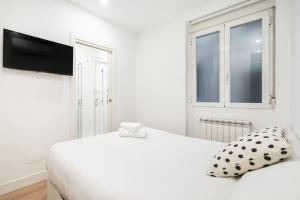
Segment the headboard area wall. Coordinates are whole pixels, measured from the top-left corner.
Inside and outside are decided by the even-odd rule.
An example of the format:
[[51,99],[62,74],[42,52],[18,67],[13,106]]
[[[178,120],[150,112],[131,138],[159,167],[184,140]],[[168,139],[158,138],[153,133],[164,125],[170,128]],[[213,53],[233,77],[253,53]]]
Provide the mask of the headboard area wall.
[[300,81],[299,77],[300,71],[299,65],[300,66],[299,54],[300,50],[300,40],[299,36],[300,32],[300,25],[298,21],[300,17],[299,8],[300,10],[300,2],[296,0],[293,1],[292,10],[292,25],[291,23],[292,30],[292,34],[291,53],[292,51],[291,57],[292,55],[291,62],[291,93],[290,91],[291,97],[291,108],[290,106],[291,114],[291,129],[295,134],[298,138],[299,142],[300,140]]

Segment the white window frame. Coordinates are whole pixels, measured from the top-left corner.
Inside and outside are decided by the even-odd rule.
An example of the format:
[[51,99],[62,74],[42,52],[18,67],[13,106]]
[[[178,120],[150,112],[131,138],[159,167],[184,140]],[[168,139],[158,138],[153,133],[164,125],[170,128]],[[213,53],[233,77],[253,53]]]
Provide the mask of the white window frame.
[[[257,108],[269,108],[270,87],[269,89],[270,77],[270,62],[269,64],[270,56],[270,50],[269,46],[270,42],[269,9],[261,12],[250,15],[230,22],[225,24],[225,74],[226,78],[225,83],[225,89],[226,93],[225,98],[225,107],[236,107]],[[261,19],[262,19],[262,59],[262,103],[232,103],[230,97],[231,99],[230,86],[230,32],[231,28],[240,25],[255,21]]]
[[[222,25],[218,25],[204,30],[198,31],[192,34],[191,43],[192,52],[191,56],[192,66],[191,72],[192,76],[192,101],[193,105],[198,106],[204,106],[223,107],[224,105],[224,74],[224,55],[225,57],[224,50],[224,26]],[[197,102],[197,61],[196,57],[197,49],[197,38],[203,36],[216,32],[219,32],[219,48],[220,54],[219,52],[220,57],[219,66],[219,102]]]
[[[273,63],[273,25],[272,21],[273,17],[273,8],[269,8],[237,19],[195,32],[191,33],[190,38],[190,54],[189,61],[190,65],[191,85],[190,84],[191,94],[190,101],[193,106],[209,107],[248,108],[272,108],[272,98],[274,98],[273,90],[274,82],[273,72],[274,68]],[[258,19],[262,19],[262,68],[262,103],[231,103],[230,100],[230,28],[250,22],[258,20]],[[209,33],[219,32],[220,34],[220,98],[220,102],[216,103],[206,102],[197,102],[197,78],[196,41],[197,37],[209,34]]]

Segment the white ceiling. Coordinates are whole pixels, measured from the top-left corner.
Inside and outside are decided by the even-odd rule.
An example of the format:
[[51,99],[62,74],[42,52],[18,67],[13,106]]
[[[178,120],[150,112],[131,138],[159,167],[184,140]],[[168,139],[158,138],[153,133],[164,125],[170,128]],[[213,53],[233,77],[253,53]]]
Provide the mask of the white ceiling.
[[[152,26],[163,22],[173,17],[182,15],[191,10],[202,6],[203,5],[213,0],[67,0],[74,4],[110,21],[127,29],[135,32],[139,32],[144,30]],[[100,3],[101,1],[108,2],[106,6]]]

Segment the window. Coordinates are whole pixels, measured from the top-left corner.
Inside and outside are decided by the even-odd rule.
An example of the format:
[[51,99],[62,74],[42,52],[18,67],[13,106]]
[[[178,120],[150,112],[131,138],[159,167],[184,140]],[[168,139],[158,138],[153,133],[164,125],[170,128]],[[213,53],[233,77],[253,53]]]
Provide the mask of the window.
[[271,92],[270,88],[272,79],[272,42],[273,30],[270,21],[273,11],[270,9],[215,26],[195,32],[191,35],[191,54],[190,61],[192,69],[192,81],[193,86],[192,101],[195,105],[206,106],[235,107],[264,108],[269,107]]
[[219,102],[220,98],[219,92],[220,88],[219,76],[220,74],[219,70],[220,66],[220,54],[219,50],[220,36],[220,32],[216,32],[201,36],[196,38],[196,44],[197,52],[196,50],[197,73],[197,102]]
[[253,21],[243,24],[231,27],[230,28],[230,73],[231,77],[230,86],[230,98],[232,103],[262,103],[262,36],[262,21],[260,18],[259,20]]

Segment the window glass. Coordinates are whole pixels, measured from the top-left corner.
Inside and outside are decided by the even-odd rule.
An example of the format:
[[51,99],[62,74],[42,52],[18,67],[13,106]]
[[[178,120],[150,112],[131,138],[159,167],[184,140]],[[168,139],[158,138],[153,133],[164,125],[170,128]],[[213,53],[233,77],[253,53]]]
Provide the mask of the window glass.
[[263,41],[262,34],[262,19],[258,20],[230,28],[230,95],[231,103],[262,103],[262,45]]
[[196,38],[196,47],[197,81],[197,102],[219,102],[220,96],[220,91],[219,93],[220,87],[219,78],[220,78],[219,74],[220,56],[220,49],[219,38],[220,32],[215,32],[202,36]]

